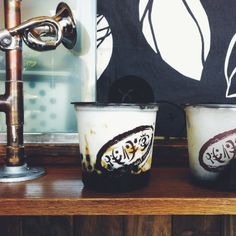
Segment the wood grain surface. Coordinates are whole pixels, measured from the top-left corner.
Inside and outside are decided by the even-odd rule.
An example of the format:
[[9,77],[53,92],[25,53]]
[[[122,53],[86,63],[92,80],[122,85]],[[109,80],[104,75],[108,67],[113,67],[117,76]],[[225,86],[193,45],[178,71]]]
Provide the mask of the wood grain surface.
[[185,168],[153,168],[151,180],[148,186],[142,189],[130,192],[113,194],[103,193],[98,193],[85,189],[81,180],[80,168],[76,167],[47,167],[47,175],[36,180],[19,183],[4,183],[0,184],[0,215],[170,215],[174,215],[221,214],[236,214],[236,192],[223,192],[205,188],[192,184],[189,177],[189,171]]
[[[80,165],[79,150],[79,144],[43,144],[37,143],[33,144],[27,143],[25,146],[25,152],[28,165],[51,165],[53,166],[58,165]],[[154,141],[153,156],[153,166],[172,166],[176,167],[179,166],[183,167],[187,167],[188,161],[187,143],[186,139],[157,139]],[[4,164],[4,159],[6,150],[4,144],[0,144],[0,164]]]
[[0,235],[7,236],[22,236],[22,226],[21,217],[16,216],[4,217],[6,216],[1,216],[0,219]]
[[138,235],[147,236],[153,235],[168,236],[172,235],[172,221],[171,216],[125,216],[124,219],[124,235],[130,236],[134,236]]
[[73,217],[69,216],[45,216],[43,217],[36,216],[32,217],[22,217],[22,235],[27,236],[38,236],[36,235],[50,236],[54,235],[59,236],[72,236],[74,235],[73,230]]
[[120,236],[124,235],[123,228],[123,216],[78,216],[74,217],[74,229],[75,235],[80,236],[85,236],[83,235],[90,236],[100,235],[105,236]]
[[79,235],[94,236],[152,236],[235,236],[235,216],[205,216],[201,215],[169,216],[116,216],[112,215],[110,216],[37,216],[7,217],[9,216],[0,217],[0,235],[7,236],[51,236],[55,235],[60,236],[81,236]]
[[[175,168],[178,167],[187,167],[188,162],[187,157],[186,140],[157,140],[154,146],[153,165],[159,168],[153,168],[151,181],[148,187],[128,193],[118,194],[106,194],[96,193],[84,189],[81,179],[78,156],[79,152],[78,145],[70,145],[56,144],[48,145],[30,144],[26,145],[27,162],[31,165],[47,165],[47,175],[39,179],[22,183],[0,184],[0,216],[0,235],[9,236],[35,235],[33,236],[62,235],[90,235],[97,236],[104,235],[118,236],[122,235],[161,236],[219,236],[236,236],[236,217],[228,214],[236,214],[236,194],[232,192],[219,192],[194,185],[190,180],[188,168]],[[4,157],[5,147],[0,144],[0,163]]]
[[173,235],[178,236],[221,236],[221,222],[222,218],[219,216],[193,216],[189,215],[191,216],[173,216]]
[[227,215],[222,217],[222,235],[227,236],[235,236],[236,234],[236,216],[234,215]]

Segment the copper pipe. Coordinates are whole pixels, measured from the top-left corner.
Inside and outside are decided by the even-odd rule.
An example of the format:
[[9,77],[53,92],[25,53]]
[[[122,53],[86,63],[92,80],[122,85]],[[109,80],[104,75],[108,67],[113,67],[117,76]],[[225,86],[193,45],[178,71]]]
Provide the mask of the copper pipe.
[[[70,49],[73,48],[76,42],[76,27],[70,8],[64,3],[60,3],[57,7],[55,17],[36,17],[24,22],[21,25],[21,0],[4,0],[5,26],[5,30],[1,32],[1,49],[5,51],[6,59],[6,73],[5,94],[0,95],[0,111],[5,112],[6,116],[7,136],[6,159],[5,157],[6,166],[21,166],[25,164],[24,156],[23,133],[24,115],[23,92],[22,69],[22,38],[29,47],[35,50],[42,51],[55,49],[61,42],[66,48]],[[41,37],[40,28],[42,26],[46,27],[45,35],[50,36],[51,30],[53,31],[54,41],[50,40],[45,40]],[[40,174],[45,172],[40,170]],[[37,33],[37,28],[40,31]],[[50,30],[48,31],[48,26]]]
[[[21,40],[19,36],[15,36],[18,43],[16,49],[6,51],[6,73],[5,94],[0,96],[0,111],[6,112],[7,138],[6,156],[5,160],[7,166],[19,166],[24,164],[24,156],[23,133],[23,125],[24,121],[23,106],[23,93],[22,70],[22,59]],[[21,0],[4,0],[5,24],[5,28],[9,29],[21,24]]]
[[[6,79],[9,80],[14,80],[14,81],[18,80],[22,80],[22,51],[20,47],[20,46],[18,48],[14,50],[10,50],[6,52]],[[21,0],[4,0],[5,23],[5,28],[8,29],[15,27],[21,24]],[[21,41],[20,36],[15,36],[20,45]]]
[[[37,178],[45,174],[44,168],[37,167],[33,168],[28,167],[25,161],[24,153],[23,132],[24,116],[23,93],[22,68],[22,38],[27,46],[35,50],[42,51],[51,50],[56,48],[61,42],[67,49],[72,49],[76,42],[76,28],[70,8],[64,3],[58,4],[55,17],[36,17],[24,22],[21,25],[21,0],[4,0],[5,25],[5,29],[0,31],[0,49],[6,52],[6,72],[5,93],[0,96],[0,112],[5,112],[6,116],[7,134],[7,144],[5,161],[6,165],[0,168],[0,182],[15,182],[29,180]],[[45,40],[43,36],[45,35],[54,39],[55,40]],[[43,25],[45,32],[41,30]]]

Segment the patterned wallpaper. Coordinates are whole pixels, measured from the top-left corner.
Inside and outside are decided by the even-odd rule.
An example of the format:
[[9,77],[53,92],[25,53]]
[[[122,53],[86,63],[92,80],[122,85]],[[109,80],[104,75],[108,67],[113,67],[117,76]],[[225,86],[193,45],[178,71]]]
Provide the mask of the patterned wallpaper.
[[185,116],[181,106],[187,103],[236,103],[236,84],[235,79],[236,69],[235,64],[236,20],[235,13],[236,5],[235,1],[211,0],[200,1],[178,0],[98,0],[97,31],[97,46],[98,58],[97,71],[98,81],[97,85],[98,91],[97,95],[99,101],[128,102],[161,102],[161,107],[158,119],[159,123],[157,131],[159,135],[170,136],[185,136]]

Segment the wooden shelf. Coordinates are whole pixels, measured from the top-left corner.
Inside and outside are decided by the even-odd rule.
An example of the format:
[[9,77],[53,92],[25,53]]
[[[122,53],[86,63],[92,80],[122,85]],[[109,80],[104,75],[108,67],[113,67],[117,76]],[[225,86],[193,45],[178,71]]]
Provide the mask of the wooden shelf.
[[152,177],[149,186],[142,189],[127,193],[117,194],[110,194],[94,193],[83,188],[83,184],[81,180],[81,175],[79,167],[47,167],[47,175],[36,180],[19,183],[0,183],[0,215],[168,215],[203,214],[207,215],[230,214],[236,214],[236,193],[216,191],[193,185],[190,181],[188,168],[152,168]]

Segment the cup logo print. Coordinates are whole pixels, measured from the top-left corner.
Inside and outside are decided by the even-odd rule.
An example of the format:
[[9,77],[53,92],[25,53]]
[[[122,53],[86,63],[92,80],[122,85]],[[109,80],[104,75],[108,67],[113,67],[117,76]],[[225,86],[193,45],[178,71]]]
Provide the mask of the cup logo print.
[[199,160],[200,164],[205,170],[213,172],[218,172],[222,170],[230,161],[236,157],[236,129],[226,131],[215,136],[206,142],[202,147],[199,153]]
[[154,133],[154,126],[139,126],[134,129],[118,135],[111,140],[106,143],[99,151],[97,155],[96,169],[98,169],[104,172],[112,174],[113,173],[124,173],[131,172],[138,173],[148,160],[150,157],[150,153],[153,141]]

